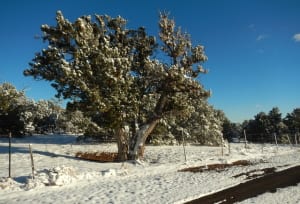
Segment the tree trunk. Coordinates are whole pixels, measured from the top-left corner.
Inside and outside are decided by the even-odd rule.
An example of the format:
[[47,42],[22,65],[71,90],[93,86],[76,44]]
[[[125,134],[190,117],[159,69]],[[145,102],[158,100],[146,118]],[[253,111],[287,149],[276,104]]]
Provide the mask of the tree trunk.
[[167,102],[167,95],[163,94],[162,94],[159,99],[157,104],[156,105],[152,119],[151,119],[137,130],[135,135],[131,138],[130,143],[128,157],[128,159],[132,160],[136,160],[143,156],[144,154],[145,143],[148,136],[149,136],[156,126],[163,114],[163,111]]
[[147,138],[156,126],[159,120],[160,119],[155,119],[151,121],[150,122],[143,125],[140,128],[136,133],[131,139],[130,143],[130,147],[128,157],[128,159],[132,160],[136,160],[142,157],[143,157],[144,152],[145,144]]
[[154,129],[159,121],[162,117],[165,106],[167,102],[167,95],[163,94],[162,94],[159,99],[154,111],[152,119],[150,119],[136,131],[136,133],[131,137],[129,145],[128,159],[132,160],[136,160],[142,157],[143,157],[144,153],[145,143],[147,138],[151,133]]
[[128,134],[125,130],[124,128],[120,128],[116,131],[115,135],[117,140],[118,152],[118,161],[126,161],[128,158]]

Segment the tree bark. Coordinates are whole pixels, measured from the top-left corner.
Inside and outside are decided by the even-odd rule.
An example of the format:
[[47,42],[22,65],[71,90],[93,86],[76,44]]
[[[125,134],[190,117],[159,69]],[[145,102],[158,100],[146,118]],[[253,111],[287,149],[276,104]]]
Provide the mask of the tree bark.
[[116,130],[115,137],[116,135],[118,150],[118,161],[124,161],[128,160],[128,134],[125,130],[124,128],[118,128],[120,129]]
[[154,110],[153,116],[152,119],[149,119],[148,122],[143,125],[137,130],[135,135],[131,138],[130,143],[128,157],[128,159],[132,160],[136,160],[144,156],[145,143],[147,138],[151,133],[154,129],[161,118],[162,118],[165,106],[166,106],[167,100],[167,95],[163,94],[162,94],[159,99]]
[[130,147],[128,157],[128,159],[132,160],[136,160],[144,156],[145,143],[147,138],[156,126],[159,121],[159,119],[154,119],[152,121],[141,126],[139,130],[136,133],[131,139],[130,143]]

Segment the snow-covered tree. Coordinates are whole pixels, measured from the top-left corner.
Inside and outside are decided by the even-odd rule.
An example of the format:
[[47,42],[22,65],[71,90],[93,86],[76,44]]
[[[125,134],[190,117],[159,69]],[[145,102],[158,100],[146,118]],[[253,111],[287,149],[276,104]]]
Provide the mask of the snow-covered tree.
[[18,91],[12,84],[8,83],[2,83],[4,84],[0,84],[0,114],[2,115],[6,114],[9,109],[13,109],[18,101],[25,97],[24,92],[22,91]]
[[32,112],[34,119],[34,125],[36,128],[40,133],[47,132],[52,132],[57,128],[57,124],[56,123],[59,118],[63,114],[63,110],[58,103],[52,100],[40,100],[34,104],[34,107]]
[[32,124],[32,114],[30,108],[32,107],[33,101],[27,99],[23,91],[18,91],[12,84],[8,83],[0,84],[0,133],[7,134],[11,132],[15,135],[21,135],[25,134],[27,130]]
[[222,131],[222,127],[225,117],[223,112],[215,109],[204,100],[193,100],[194,109],[195,109],[191,115],[188,119],[178,123],[187,133],[185,140],[196,143],[206,145],[218,145],[222,141],[223,135]]
[[[106,15],[84,16],[80,17],[73,24],[63,17],[62,12],[58,11],[56,18],[57,26],[42,25],[41,29],[44,33],[43,40],[48,42],[48,46],[36,55],[30,64],[30,68],[24,71],[25,76],[32,76],[37,79],[44,79],[52,82],[52,86],[57,90],[57,95],[71,100],[69,107],[87,112],[104,114],[115,133],[118,142],[119,160],[137,159],[142,155],[146,139],[156,126],[160,120],[171,115],[181,117],[190,115],[192,98],[206,98],[209,94],[202,86],[197,78],[200,73],[206,73],[201,64],[207,60],[203,46],[192,46],[190,37],[187,33],[183,33],[180,28],[176,28],[174,21],[169,19],[167,15],[161,13],[159,23],[159,29],[160,47],[153,37],[147,35],[145,28],[131,29],[126,29],[126,20],[119,16],[115,18]],[[157,47],[169,57],[169,62],[155,60],[153,53]]]

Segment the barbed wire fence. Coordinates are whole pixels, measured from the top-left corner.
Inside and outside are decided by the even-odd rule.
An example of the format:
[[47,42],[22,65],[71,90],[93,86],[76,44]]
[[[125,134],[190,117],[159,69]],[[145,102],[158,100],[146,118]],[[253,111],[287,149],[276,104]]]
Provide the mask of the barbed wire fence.
[[[82,151],[86,151],[86,152],[95,150],[95,146],[86,144],[76,143],[56,144],[55,148],[50,148],[51,142],[47,141],[47,137],[41,139],[29,146],[30,143],[23,142],[23,138],[7,137],[0,138],[0,154],[5,155],[0,157],[0,170],[1,172],[0,177],[18,177],[19,180],[25,179],[24,174],[34,177],[34,172],[36,169],[47,168],[44,160],[50,157],[54,158],[64,157],[70,159],[75,159],[75,152]],[[244,135],[241,136],[239,143],[245,143],[245,149],[249,148],[248,146],[252,144],[261,144],[262,154],[264,151],[264,145],[268,144],[276,146],[289,146],[292,148],[300,148],[299,144],[300,136],[299,132],[287,134],[286,133],[279,135],[272,133],[267,134],[251,133],[244,131]],[[51,165],[58,165],[56,166],[65,165],[58,159],[53,161]],[[109,145],[103,145],[102,150],[105,151],[111,151]],[[228,144],[228,154],[232,154],[231,147],[232,145]],[[226,150],[225,150],[222,143],[221,149],[223,157]],[[64,151],[64,156],[59,154]],[[184,154],[186,154],[186,150],[184,148]],[[186,140],[183,145],[186,145]],[[21,160],[24,162],[19,162]]]
[[[68,159],[70,159],[70,165],[72,162],[72,160],[78,160],[75,156],[76,152],[80,151],[87,152],[104,151],[102,152],[111,151],[111,147],[115,151],[117,150],[116,147],[110,145],[104,142],[100,149],[96,148],[97,143],[76,143],[76,135],[73,142],[54,143],[48,138],[55,137],[55,135],[42,135],[35,138],[28,136],[24,138],[20,137],[16,137],[13,135],[10,134],[6,135],[2,135],[0,138],[0,177],[9,178],[13,178],[23,183],[24,183],[27,178],[34,178],[35,172],[38,170],[60,166],[68,165]],[[79,169],[90,168],[85,166],[78,166]],[[53,160],[49,160],[49,163],[45,162],[45,160],[53,157]],[[65,134],[66,138],[71,136],[66,135]],[[51,145],[55,145],[54,147],[50,147]],[[66,160],[61,158],[67,158]]]
[[247,136],[247,142],[257,143],[261,143],[280,144],[298,145],[299,144],[300,136],[299,132],[293,133],[281,133],[279,134],[275,132],[271,133],[249,133],[246,131],[244,131],[244,135],[246,135],[245,139],[245,141]]

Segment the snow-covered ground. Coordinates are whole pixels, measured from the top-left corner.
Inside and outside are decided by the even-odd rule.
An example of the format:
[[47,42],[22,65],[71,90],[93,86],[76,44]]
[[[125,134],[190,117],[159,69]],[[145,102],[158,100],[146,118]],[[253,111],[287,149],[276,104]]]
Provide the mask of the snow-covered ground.
[[[248,148],[244,148],[244,144],[230,144],[230,155],[225,147],[223,157],[220,147],[211,147],[190,145],[186,146],[186,162],[182,146],[147,146],[144,159],[137,163],[128,162],[122,163],[102,163],[75,159],[75,153],[79,151],[96,152],[94,151],[116,152],[116,144],[86,145],[88,144],[75,144],[76,136],[49,135],[29,137],[24,139],[13,139],[12,150],[12,179],[8,179],[8,138],[0,138],[0,203],[6,204],[19,203],[88,203],[182,203],[246,181],[245,176],[233,177],[236,175],[258,169],[274,167],[278,170],[284,169],[300,164],[300,147],[263,145],[248,144]],[[267,193],[244,201],[241,203],[300,203],[300,185],[280,189],[275,193]],[[232,167],[220,172],[214,171],[205,171],[200,173],[178,172],[178,170],[189,167],[219,163],[230,163],[239,160],[250,160],[254,165]],[[29,144],[32,144],[35,173],[35,178],[33,181],[29,148]]]

